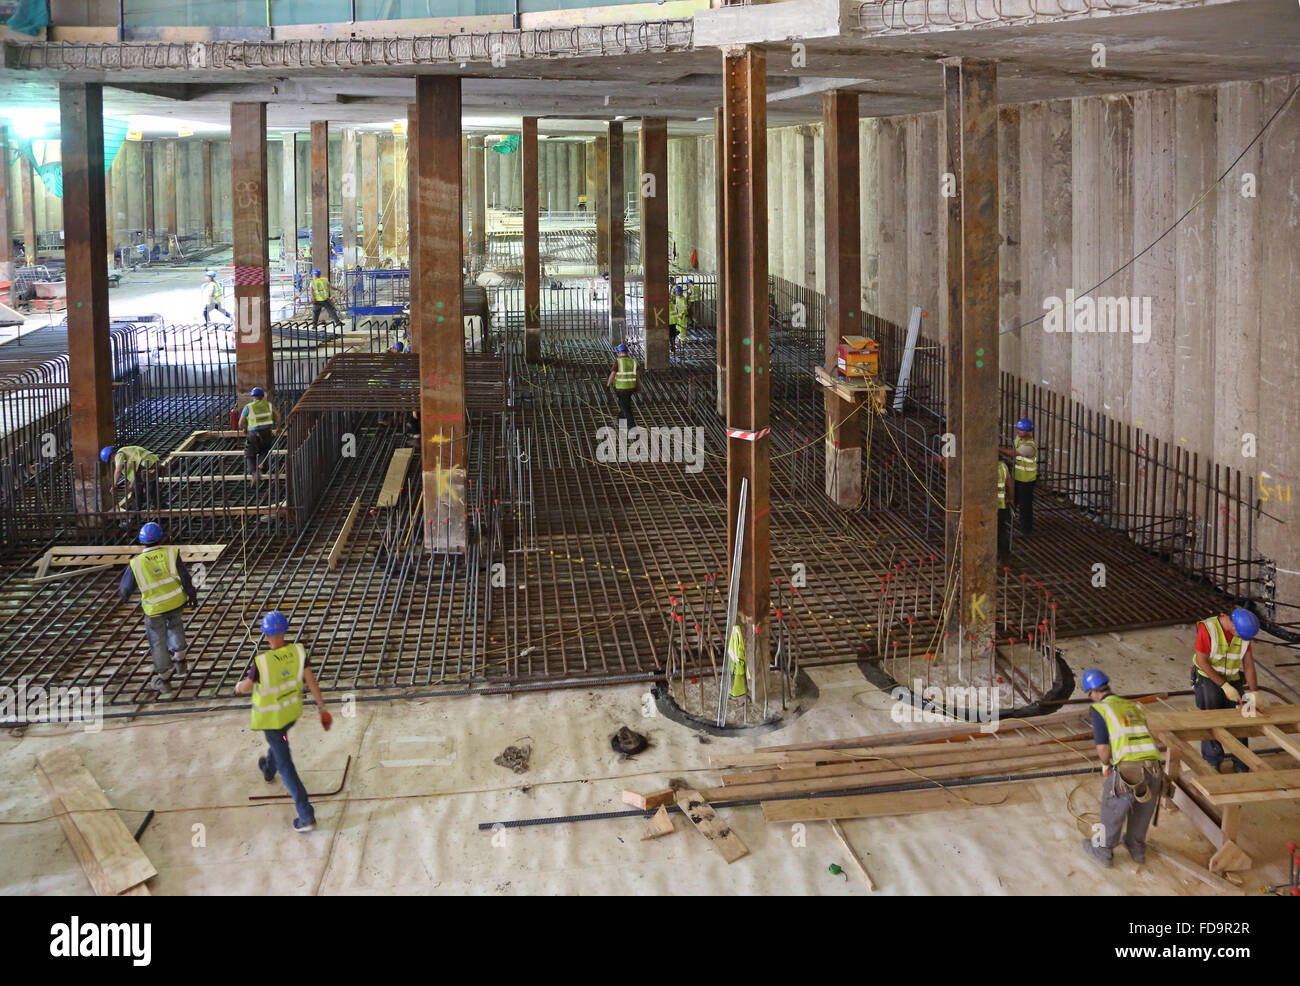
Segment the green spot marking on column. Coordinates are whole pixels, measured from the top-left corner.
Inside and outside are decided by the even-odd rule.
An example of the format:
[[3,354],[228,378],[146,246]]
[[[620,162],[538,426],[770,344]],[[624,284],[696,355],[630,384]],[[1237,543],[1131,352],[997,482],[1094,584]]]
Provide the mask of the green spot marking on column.
[[79,308],[79,309],[83,307],[83,302],[79,301],[77,303],[77,308]]
[[439,308],[439,309],[443,307],[443,302],[439,301],[435,303],[435,308]]
[[437,322],[441,323],[445,320],[443,316],[438,316],[437,318]]
[[759,344],[757,348],[759,352],[762,352],[764,347],[763,348],[763,344]]
[[749,365],[745,365],[744,370],[747,374],[751,372],[751,366]]
[[251,263],[251,256],[246,256],[245,259],[245,263]]
[[977,368],[982,368],[984,364],[982,360],[978,360],[974,361]]
[[757,367],[757,373],[760,374],[763,372],[763,368],[764,367],[761,366]]
[[985,351],[983,348],[978,348],[976,351],[976,355],[981,357],[984,355]]
[[751,341],[750,337],[745,337],[741,340],[743,345],[750,345]]

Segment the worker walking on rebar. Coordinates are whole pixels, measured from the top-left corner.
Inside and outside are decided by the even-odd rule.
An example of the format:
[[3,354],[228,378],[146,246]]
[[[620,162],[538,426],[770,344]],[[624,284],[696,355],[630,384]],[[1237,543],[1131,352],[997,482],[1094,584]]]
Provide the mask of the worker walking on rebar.
[[159,524],[151,522],[142,526],[137,539],[147,549],[131,559],[119,583],[119,602],[123,602],[139,589],[154,672],[147,686],[164,698],[172,697],[169,679],[179,681],[187,674],[186,649],[182,611],[184,604],[197,605],[197,597],[189,571],[177,547],[163,545],[164,532]]
[[[1191,679],[1197,708],[1203,710],[1230,709],[1241,703],[1254,710],[1257,681],[1251,642],[1259,633],[1260,623],[1255,614],[1239,606],[1229,615],[1221,614],[1199,621]],[[1201,741],[1201,753],[1208,765],[1220,772],[1247,772],[1248,766],[1235,756],[1231,757],[1231,768],[1225,769],[1225,750],[1219,741],[1210,739]],[[1248,746],[1249,740],[1241,737],[1240,742]]]
[[686,277],[686,298],[688,306],[688,319],[691,326],[698,324],[699,311],[698,305],[702,297],[700,286],[694,282],[693,277]]
[[311,273],[312,277],[310,288],[313,305],[313,317],[312,328],[317,329],[322,310],[326,310],[332,319],[335,327],[342,327],[343,323],[338,314],[331,299],[331,287],[327,278],[322,276],[320,269],[313,269]]
[[1104,866],[1111,865],[1114,849],[1122,840],[1134,863],[1143,864],[1146,857],[1146,833],[1164,792],[1165,777],[1160,753],[1146,723],[1145,711],[1140,704],[1113,694],[1106,674],[1098,669],[1089,669],[1083,673],[1082,686],[1090,701],[1093,737],[1103,768],[1103,780],[1100,809],[1100,825],[1093,839],[1083,839],[1083,848],[1089,856]]
[[224,299],[223,288],[217,280],[216,271],[211,269],[206,272],[205,279],[202,289],[204,325],[210,324],[210,312],[217,311],[224,315],[229,321],[234,322],[231,314],[222,307]]
[[332,720],[302,645],[285,643],[288,619],[278,611],[270,611],[263,616],[259,627],[271,648],[257,654],[235,689],[237,695],[252,693],[251,728],[263,733],[267,743],[267,752],[256,761],[265,781],[271,783],[279,773],[298,811],[292,825],[295,831],[306,834],[315,826],[314,808],[293,764],[287,733],[301,716],[303,707],[302,689],[305,682],[318,706],[322,728],[328,732]]
[[103,464],[113,463],[112,485],[116,488],[125,480],[129,489],[124,508],[131,510],[141,510],[161,505],[161,496],[158,476],[167,470],[158,455],[140,446],[131,445],[119,447],[107,446],[100,451],[100,459]]
[[616,349],[616,360],[607,380],[606,386],[613,386],[619,406],[619,419],[625,420],[629,431],[635,426],[632,405],[632,396],[639,390],[638,369],[636,361],[630,354],[626,343],[619,343]]
[[1031,535],[1033,526],[1033,502],[1037,476],[1039,448],[1033,436],[1034,428],[1032,420],[1027,417],[1021,417],[1016,424],[1016,438],[1014,447],[1003,447],[999,450],[1004,454],[1014,457],[1014,468],[1013,472],[1015,483],[1014,500],[1018,514],[1021,532],[1025,535]]
[[1007,488],[1011,481],[1011,475],[1007,463],[1000,457],[997,462],[997,491],[998,507],[997,522],[998,544],[998,555],[1000,559],[1009,555],[1011,546],[1011,513],[1009,505]]
[[669,340],[671,352],[677,343],[684,345],[687,340],[687,327],[688,307],[682,284],[674,285],[670,306],[670,335]]
[[266,399],[264,389],[255,386],[250,393],[251,400],[242,408],[238,429],[246,434],[245,455],[245,478],[260,477],[265,473],[270,450],[275,441],[275,429],[280,423],[279,411]]

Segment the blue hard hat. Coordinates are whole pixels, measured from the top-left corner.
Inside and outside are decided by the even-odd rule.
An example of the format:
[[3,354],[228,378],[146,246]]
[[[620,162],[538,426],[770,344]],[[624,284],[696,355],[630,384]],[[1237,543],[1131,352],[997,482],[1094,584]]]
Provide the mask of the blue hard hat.
[[1033,421],[1027,417],[1022,417],[1017,421],[1016,430],[1021,431],[1034,431]]
[[253,398],[263,398],[265,394],[263,389],[259,387],[254,387],[250,392],[250,396]]
[[206,276],[212,278],[216,278],[216,271],[211,269],[206,271]]
[[616,346],[616,351],[622,353],[628,351],[628,347],[625,343],[621,343]]
[[152,544],[161,541],[163,537],[163,529],[157,522],[149,522],[141,527],[138,538],[141,544]]
[[1244,640],[1251,640],[1257,635],[1260,629],[1260,623],[1256,615],[1247,609],[1239,607],[1232,611],[1231,618],[1236,634]]
[[313,269],[311,273],[314,278],[320,276],[321,272],[319,269]]
[[1109,680],[1107,676],[1103,671],[1093,668],[1085,671],[1082,677],[1082,687],[1085,692],[1102,689],[1109,684]]
[[673,291],[678,294],[682,293],[683,289],[681,285],[675,285]]
[[115,451],[114,447],[110,445],[101,449],[99,456],[102,463],[108,463],[111,459]]
[[276,634],[283,633],[288,627],[288,620],[280,611],[270,611],[262,617],[260,628],[263,634]]

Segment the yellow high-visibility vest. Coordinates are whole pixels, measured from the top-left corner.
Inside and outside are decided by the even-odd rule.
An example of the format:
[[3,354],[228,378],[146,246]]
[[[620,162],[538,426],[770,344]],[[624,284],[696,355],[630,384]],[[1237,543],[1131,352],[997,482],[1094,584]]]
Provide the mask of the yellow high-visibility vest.
[[114,458],[114,466],[122,468],[128,480],[133,482],[138,468],[150,469],[156,467],[160,460],[157,455],[140,446],[126,446],[119,449]]
[[1007,482],[1010,477],[1008,466],[1004,461],[999,460],[997,464],[997,482],[998,504],[999,509],[1006,509],[1006,490]]
[[1127,761],[1159,761],[1161,757],[1155,741],[1146,724],[1145,712],[1140,704],[1114,695],[1108,695],[1101,701],[1091,705],[1102,717],[1107,725],[1112,762],[1116,764]]
[[302,687],[306,662],[305,648],[297,644],[288,644],[279,648],[260,653],[254,659],[259,679],[254,684],[252,696],[251,728],[255,730],[269,730],[280,729],[297,720],[302,712]]
[[616,364],[615,389],[620,390],[631,390],[636,388],[638,371],[636,360],[631,357],[618,357]]
[[272,405],[265,399],[258,398],[251,401],[246,405],[247,415],[247,424],[250,431],[270,427],[274,424],[274,415]]
[[178,566],[179,548],[172,546],[160,546],[135,556],[129,563],[142,596],[142,608],[146,615],[153,616],[172,611],[184,605],[185,593]]
[[[1039,449],[1035,440],[1031,438],[1022,439],[1016,438],[1015,443],[1016,453],[1014,471],[1015,482],[1025,482],[1036,481]],[[1032,447],[1032,455],[1021,455],[1019,449],[1024,446]]]
[[[1230,643],[1216,615],[1200,622],[1207,630],[1209,636],[1211,649],[1206,661],[1211,668],[1224,678],[1230,681],[1244,677],[1244,659],[1251,642],[1235,635]],[[1209,677],[1199,666],[1194,665],[1198,674]]]
[[313,279],[311,283],[311,292],[313,300],[318,302],[328,299],[329,295],[329,282],[322,276]]

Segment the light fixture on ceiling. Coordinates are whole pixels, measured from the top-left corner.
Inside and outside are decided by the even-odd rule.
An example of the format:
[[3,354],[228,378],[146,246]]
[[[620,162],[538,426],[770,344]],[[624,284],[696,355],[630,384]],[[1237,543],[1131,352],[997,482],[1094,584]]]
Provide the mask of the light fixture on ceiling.
[[401,120],[394,120],[392,126],[392,134],[399,136],[405,136],[407,133],[407,121]]
[[614,117],[615,122],[620,122],[624,121],[628,118],[623,115],[619,115]]
[[142,141],[143,135],[141,130],[135,129],[128,129],[125,140],[130,141]]
[[178,127],[178,137],[186,137],[193,136],[194,132],[192,126],[185,124]]

